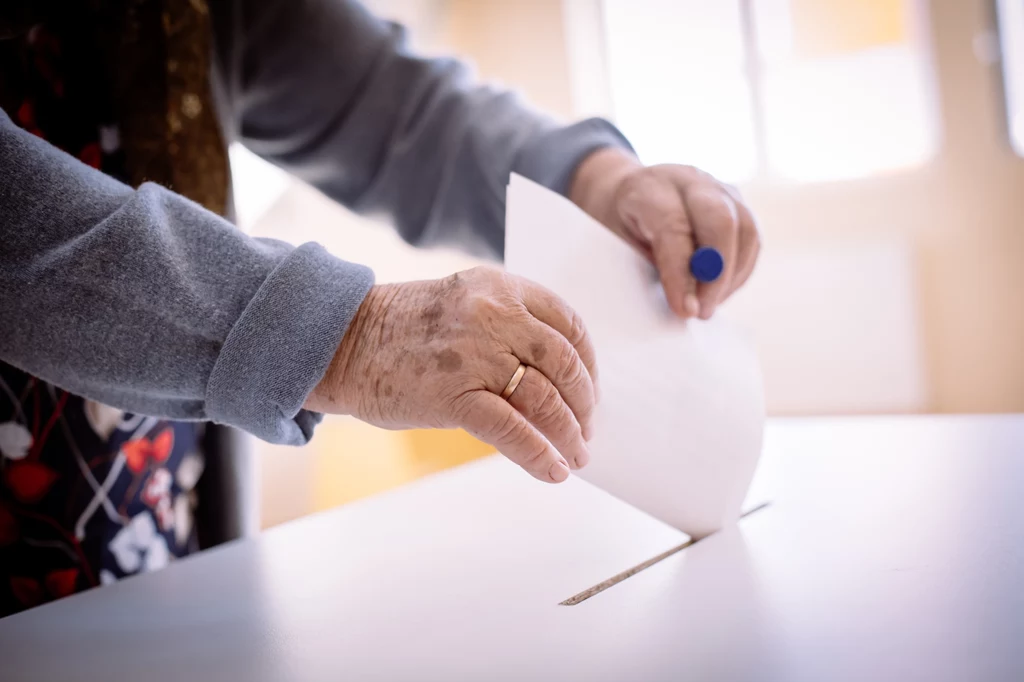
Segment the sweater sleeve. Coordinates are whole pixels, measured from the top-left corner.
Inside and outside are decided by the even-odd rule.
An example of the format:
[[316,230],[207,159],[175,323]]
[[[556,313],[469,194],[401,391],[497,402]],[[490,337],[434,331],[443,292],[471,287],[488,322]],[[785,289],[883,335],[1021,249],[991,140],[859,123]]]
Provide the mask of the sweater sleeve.
[[590,152],[609,146],[630,147],[613,125],[597,118],[566,127],[524,105],[514,94],[474,83],[466,67],[455,59],[424,59],[408,51],[402,28],[374,17],[356,0],[233,0],[233,14],[218,20],[221,61],[228,80],[237,137],[251,150],[300,177],[349,208],[389,218],[404,239],[419,246],[446,244],[480,255],[502,256],[504,240],[504,201],[509,174],[514,171],[566,195],[575,167]]
[[249,238],[226,221],[178,195],[150,183],[134,191],[18,128],[0,111],[0,359],[71,392],[133,412],[177,419],[209,420],[238,427],[270,442],[305,443],[321,416],[301,409],[306,397],[322,377],[355,312],[372,284],[372,273],[364,267],[336,259],[313,243],[294,248],[279,241]]

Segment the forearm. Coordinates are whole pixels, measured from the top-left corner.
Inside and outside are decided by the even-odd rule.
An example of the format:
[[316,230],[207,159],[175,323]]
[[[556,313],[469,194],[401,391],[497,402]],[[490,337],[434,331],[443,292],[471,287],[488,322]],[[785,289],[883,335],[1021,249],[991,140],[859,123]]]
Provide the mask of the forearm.
[[214,214],[162,188],[147,184],[135,192],[19,129],[0,112],[0,210],[3,247],[0,251],[0,359],[71,392],[131,411],[173,418],[213,420],[238,426],[268,440],[298,443],[308,439],[317,416],[299,411],[304,400],[322,376],[352,316],[373,280],[370,271],[333,258],[315,244],[294,248],[278,241],[250,239]]
[[608,123],[597,119],[566,127],[526,106],[515,95],[477,84],[463,64],[451,59],[424,59],[408,51],[401,28],[375,18],[353,0],[238,0],[241,36],[222,35],[222,43],[242,42],[237,69],[241,73],[237,111],[242,139],[250,148],[314,185],[336,200],[362,213],[386,214],[406,240],[417,245],[450,244],[481,255],[501,256],[504,240],[504,197],[509,176],[513,171],[567,195],[571,175],[582,158],[603,147],[629,148],[628,142]]

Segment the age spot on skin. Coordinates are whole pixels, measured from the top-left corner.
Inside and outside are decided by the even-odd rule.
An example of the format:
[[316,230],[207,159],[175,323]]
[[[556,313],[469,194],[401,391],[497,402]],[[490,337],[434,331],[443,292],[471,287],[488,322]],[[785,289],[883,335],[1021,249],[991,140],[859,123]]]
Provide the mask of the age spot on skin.
[[533,343],[530,347],[530,352],[534,361],[538,363],[543,360],[546,354],[546,349],[544,345],[540,343]]
[[446,349],[436,354],[437,366],[438,370],[447,373],[457,371],[462,368],[463,360],[460,354],[449,349]]
[[435,301],[422,312],[421,317],[423,321],[428,324],[435,323],[440,319],[443,313],[444,309],[443,303],[440,301]]
[[439,333],[441,328],[440,321],[444,313],[444,304],[440,301],[436,301],[425,309],[421,314],[421,318],[424,328],[424,338],[428,341]]
[[383,388],[383,393],[385,397],[390,397],[393,393],[393,387],[389,385],[388,385]]

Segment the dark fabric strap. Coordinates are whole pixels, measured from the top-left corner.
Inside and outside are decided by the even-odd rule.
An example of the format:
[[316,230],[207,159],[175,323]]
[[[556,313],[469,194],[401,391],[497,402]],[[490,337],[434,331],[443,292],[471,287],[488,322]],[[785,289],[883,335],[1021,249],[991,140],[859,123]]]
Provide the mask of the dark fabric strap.
[[96,75],[95,90],[109,92],[125,155],[127,179],[134,187],[148,181],[163,185],[223,216],[228,206],[229,170],[227,151],[213,106],[210,77],[212,37],[209,10],[206,0],[74,0],[70,3],[50,0],[6,0],[0,4],[0,39],[20,37],[35,24],[58,20],[72,12],[89,18],[82,26],[82,31],[95,31],[104,67]]

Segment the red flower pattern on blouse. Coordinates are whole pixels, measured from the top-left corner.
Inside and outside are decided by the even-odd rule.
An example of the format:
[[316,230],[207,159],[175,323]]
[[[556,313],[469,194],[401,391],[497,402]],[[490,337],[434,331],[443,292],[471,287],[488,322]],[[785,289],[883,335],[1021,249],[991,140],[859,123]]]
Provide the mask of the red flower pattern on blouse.
[[125,455],[127,468],[137,474],[144,471],[150,462],[160,464],[166,461],[172,450],[174,441],[174,435],[172,430],[168,429],[161,432],[152,439],[142,438],[129,441],[122,446],[122,451]]

